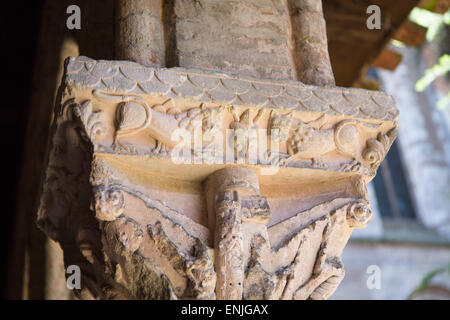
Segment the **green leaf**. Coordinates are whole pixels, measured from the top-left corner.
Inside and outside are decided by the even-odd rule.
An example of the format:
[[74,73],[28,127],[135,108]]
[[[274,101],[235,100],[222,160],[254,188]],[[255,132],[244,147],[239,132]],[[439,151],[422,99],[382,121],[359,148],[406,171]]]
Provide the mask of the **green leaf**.
[[438,102],[436,104],[436,108],[440,110],[442,110],[449,106],[450,104],[450,92],[448,92],[447,95],[438,100]]
[[415,83],[415,90],[419,92],[421,92],[425,90],[428,85],[438,77],[443,75],[450,71],[450,55],[446,54],[444,54],[444,55],[440,57],[438,63],[433,66],[425,71],[425,75]]
[[414,291],[418,291],[421,290],[427,286],[432,279],[434,277],[438,274],[445,272],[450,273],[450,263],[445,267],[441,267],[443,268],[436,269],[428,273],[422,280],[420,284],[416,290]]
[[435,38],[442,28],[444,24],[450,24],[450,9],[444,14],[440,14],[432,12],[426,9],[415,7],[411,12],[409,16],[410,20],[424,27],[428,28],[426,36],[427,40],[431,42]]

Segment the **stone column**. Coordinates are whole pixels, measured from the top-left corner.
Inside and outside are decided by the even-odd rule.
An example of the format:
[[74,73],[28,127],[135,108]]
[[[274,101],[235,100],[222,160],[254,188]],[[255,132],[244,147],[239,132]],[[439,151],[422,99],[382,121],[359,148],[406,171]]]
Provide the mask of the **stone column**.
[[171,53],[172,35],[170,19],[173,5],[173,1],[153,0],[116,0],[116,59],[134,61],[147,66],[159,66],[161,67],[172,64],[170,60]]
[[303,83],[321,86],[334,86],[335,82],[328,51],[328,47],[325,20],[323,15],[322,0],[285,0],[290,17],[291,30],[290,33],[290,43],[297,79]]
[[[401,111],[402,128],[399,132],[399,147],[404,158],[404,163],[409,185],[417,214],[421,222],[428,228],[435,230],[445,238],[450,238],[450,199],[449,195],[450,185],[450,131],[441,111],[435,108],[435,95],[430,88],[421,94],[414,91],[415,82],[422,76],[426,68],[423,64],[421,53],[414,48],[401,48],[404,62],[393,72],[379,70],[379,75],[386,90],[392,93],[398,102],[398,107]],[[417,71],[416,65],[422,65],[422,71]]]
[[[252,169],[237,167],[232,167],[217,171],[208,177],[205,186],[208,210],[209,224],[214,226],[214,244],[216,257],[215,262],[217,276],[216,291],[216,299],[242,299],[246,265],[248,264],[248,253],[250,236],[261,230],[266,233],[264,225],[268,223],[270,211],[266,199],[259,195],[259,186],[258,177]],[[248,226],[252,221],[255,226]]]

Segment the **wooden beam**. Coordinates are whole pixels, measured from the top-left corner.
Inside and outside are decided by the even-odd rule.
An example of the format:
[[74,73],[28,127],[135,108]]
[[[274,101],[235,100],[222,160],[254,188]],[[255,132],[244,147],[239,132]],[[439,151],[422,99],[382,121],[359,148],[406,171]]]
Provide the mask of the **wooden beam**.
[[393,50],[389,49],[384,49],[380,54],[375,60],[372,65],[374,67],[385,69],[392,71],[394,71],[400,63],[402,59],[402,55],[399,53]]
[[400,41],[408,46],[418,47],[425,41],[426,37],[427,29],[409,20],[406,20],[397,31],[393,36],[392,39]]
[[418,3],[418,7],[429,10],[433,12],[442,14],[446,12],[450,7],[450,0],[422,0]]

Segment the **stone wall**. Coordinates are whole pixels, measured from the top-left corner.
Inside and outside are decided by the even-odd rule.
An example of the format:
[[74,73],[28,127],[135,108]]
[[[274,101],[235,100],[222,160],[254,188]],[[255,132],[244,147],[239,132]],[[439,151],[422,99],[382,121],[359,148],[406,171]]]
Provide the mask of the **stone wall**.
[[[450,248],[446,246],[420,245],[414,244],[375,243],[350,242],[344,251],[343,256],[343,260],[346,266],[346,275],[340,286],[332,297],[334,299],[407,299],[414,289],[418,287],[423,278],[430,272],[439,268],[446,267],[450,260]],[[374,265],[379,267],[381,279],[380,285],[380,289],[368,289],[367,282],[369,277],[374,271],[367,272],[368,267]],[[450,278],[448,273],[439,276],[432,282],[450,289]]]
[[442,113],[435,107],[436,97],[431,86],[424,93],[418,93],[414,91],[415,82],[423,75],[426,67],[420,50],[412,48],[397,49],[403,54],[403,61],[394,72],[380,71],[379,74],[386,91],[392,93],[396,100],[400,111],[399,122],[398,144],[402,155],[414,204],[419,219],[426,227],[436,230],[445,237],[450,238],[450,135],[448,125]]

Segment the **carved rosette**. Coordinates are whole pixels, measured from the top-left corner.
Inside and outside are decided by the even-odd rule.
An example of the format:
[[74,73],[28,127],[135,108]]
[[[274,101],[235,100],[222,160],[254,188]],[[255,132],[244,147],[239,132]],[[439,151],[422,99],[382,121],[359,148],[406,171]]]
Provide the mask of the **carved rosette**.
[[192,73],[188,70],[145,68],[133,63],[95,61],[81,56],[67,61],[61,99],[56,109],[52,141],[37,224],[62,245],[67,263],[79,265],[82,270],[82,290],[76,292],[81,298],[125,299],[326,299],[333,293],[345,274],[341,254],[353,229],[367,226],[371,216],[365,185],[373,176],[395,138],[397,114],[392,97],[379,92],[337,88],[320,88],[293,82],[278,82]]
[[93,205],[93,209],[96,214],[97,219],[104,221],[112,221],[124,213],[124,197],[122,191],[116,188],[112,187],[99,186],[94,189]]
[[397,135],[397,131],[396,127],[390,130],[385,134],[380,132],[375,140],[374,138],[367,140],[367,148],[363,152],[363,159],[367,161],[370,165],[370,167],[373,171],[373,174],[375,174],[375,171],[384,158],[387,152],[394,141]]
[[347,220],[350,227],[355,228],[362,228],[366,226],[369,222],[371,218],[372,214],[369,204],[367,200],[361,200],[356,202],[349,206],[347,213]]

